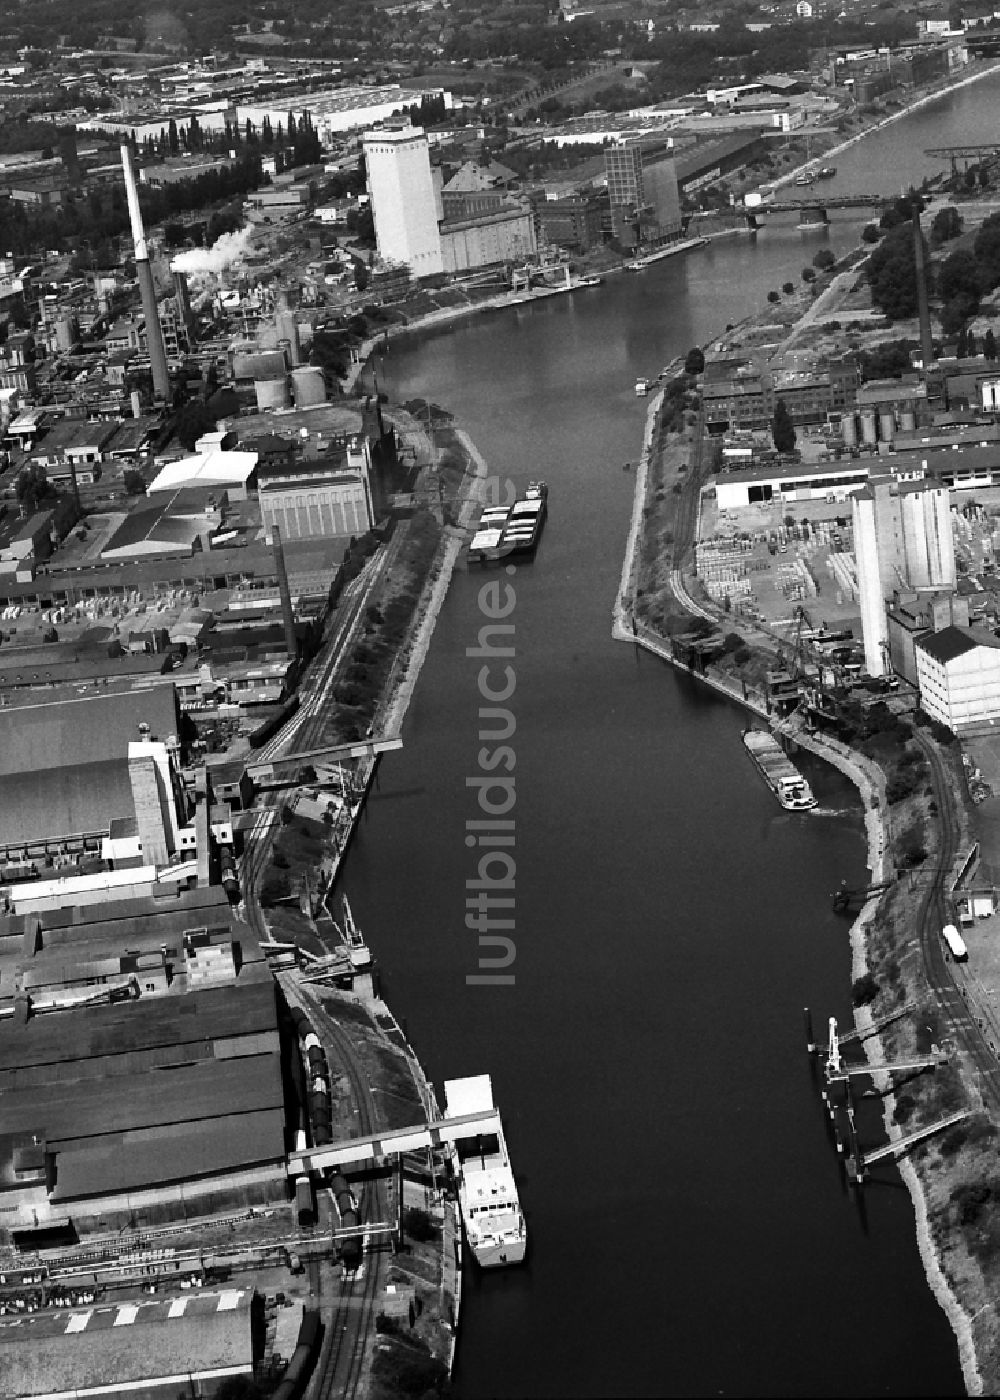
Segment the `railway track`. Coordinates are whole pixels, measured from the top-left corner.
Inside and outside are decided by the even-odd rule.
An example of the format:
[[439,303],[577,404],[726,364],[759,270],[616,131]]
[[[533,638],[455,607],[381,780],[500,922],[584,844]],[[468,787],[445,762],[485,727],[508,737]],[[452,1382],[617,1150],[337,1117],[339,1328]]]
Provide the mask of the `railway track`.
[[950,921],[946,892],[946,878],[957,853],[960,833],[954,813],[947,772],[936,747],[915,731],[915,737],[929,764],[942,844],[936,870],[921,903],[919,912],[920,942],[926,975],[942,1012],[947,1020],[949,1032],[976,1068],[985,1105],[994,1117],[1000,1116],[1000,1066],[956,982],[950,962],[946,959],[940,936],[941,926]]
[[[352,1275],[343,1280],[336,1310],[330,1325],[330,1347],[321,1356],[323,1379],[314,1392],[315,1400],[337,1399],[352,1400],[360,1388],[386,1269],[385,1240],[374,1234],[366,1240],[362,1278]],[[309,996],[309,1013],[328,1053],[332,1050],[347,1074],[358,1109],[360,1135],[369,1135],[377,1130],[377,1113],[366,1070],[349,1035],[322,1006],[318,997]],[[384,1182],[375,1176],[364,1184],[359,1202],[359,1217],[363,1223],[387,1219],[388,1203]]]

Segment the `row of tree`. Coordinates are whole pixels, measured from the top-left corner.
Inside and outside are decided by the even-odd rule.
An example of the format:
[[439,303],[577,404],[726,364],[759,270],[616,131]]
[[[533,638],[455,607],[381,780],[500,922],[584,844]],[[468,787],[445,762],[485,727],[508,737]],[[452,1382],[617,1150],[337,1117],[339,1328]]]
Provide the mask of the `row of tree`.
[[[129,223],[124,187],[117,182],[105,192],[92,191],[86,199],[69,197],[60,209],[32,209],[8,199],[0,199],[0,246],[17,254],[36,254],[40,248],[64,250],[74,248],[87,266],[113,265],[116,261],[112,242],[127,231]],[[141,186],[140,200],[147,228],[186,212],[241,199],[264,183],[259,152],[246,152],[228,166],[159,188]]]
[[[957,335],[968,320],[978,312],[983,297],[1000,284],[1000,213],[987,218],[978,231],[971,247],[956,249],[945,258],[938,270],[934,290],[941,303],[941,322],[944,335]],[[913,222],[901,222],[888,232],[868,260],[867,271],[873,302],[891,319],[912,317],[919,307]],[[931,226],[931,242],[937,245],[959,235],[962,221],[957,211],[945,209],[939,212]],[[927,263],[927,244],[925,239],[925,267]]]

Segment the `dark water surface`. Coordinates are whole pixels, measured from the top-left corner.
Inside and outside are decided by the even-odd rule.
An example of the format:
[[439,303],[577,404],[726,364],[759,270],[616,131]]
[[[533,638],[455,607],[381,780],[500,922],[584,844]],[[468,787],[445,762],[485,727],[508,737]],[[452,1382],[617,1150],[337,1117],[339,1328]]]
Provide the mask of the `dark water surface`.
[[[783,815],[740,745],[743,715],[656,660],[610,640],[610,621],[629,518],[633,480],[621,464],[638,456],[645,410],[631,384],[757,306],[771,286],[797,274],[822,238],[853,242],[847,220],[824,236],[774,227],[521,312],[504,312],[391,351],[381,381],[395,399],[426,395],[450,406],[498,475],[550,482],[550,516],[535,563],[517,568],[514,587],[516,805],[515,986],[472,987],[477,935],[465,927],[466,882],[476,874],[464,823],[481,816],[466,780],[480,775],[478,660],[465,655],[481,627],[481,572],[455,574],[404,730],[405,749],[388,757],[341,878],[384,969],[383,986],[433,1079],[490,1072],[529,1220],[530,1260],[522,1270],[468,1276],[455,1381],[460,1396],[959,1394],[962,1388],[953,1336],[923,1279],[909,1197],[892,1168],[880,1168],[860,1207],[843,1184],[803,1045],[801,1006],[850,1022],[848,926],[829,911],[829,894],[843,878],[858,884],[866,877],[857,794],[825,766],[805,763],[825,814]],[[930,141],[924,116],[912,119],[919,146],[964,140],[969,118],[998,88],[992,79],[935,107]],[[880,135],[900,170],[907,122]]]

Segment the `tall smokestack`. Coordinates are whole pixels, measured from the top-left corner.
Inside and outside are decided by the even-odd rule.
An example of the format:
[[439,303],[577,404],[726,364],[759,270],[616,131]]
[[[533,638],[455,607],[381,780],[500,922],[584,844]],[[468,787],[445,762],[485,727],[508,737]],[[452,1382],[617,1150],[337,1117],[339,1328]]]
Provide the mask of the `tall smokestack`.
[[918,308],[923,366],[925,377],[931,375],[934,363],[924,253],[919,210],[915,208],[912,217]]
[[146,338],[150,357],[154,394],[159,399],[168,401],[170,396],[170,383],[162,332],[159,321],[155,290],[140,210],[131,149],[127,142],[121,144],[121,154],[126,186],[127,201],[134,247],[137,274],[146,326]]
[[286,651],[291,660],[297,656],[297,649],[292,602],[280,530],[276,523],[271,526],[272,544],[278,581],[282,613]]

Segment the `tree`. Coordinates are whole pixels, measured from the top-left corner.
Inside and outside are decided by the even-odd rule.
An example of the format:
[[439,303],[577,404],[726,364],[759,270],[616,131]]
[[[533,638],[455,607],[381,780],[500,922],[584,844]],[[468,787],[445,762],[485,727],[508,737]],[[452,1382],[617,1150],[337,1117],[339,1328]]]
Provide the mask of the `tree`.
[[958,249],[949,254],[942,264],[937,278],[937,292],[943,302],[952,300],[958,296],[965,296],[971,305],[978,306],[980,295],[980,270],[975,256],[969,249]]
[[984,221],[976,235],[973,246],[973,251],[979,271],[981,290],[990,292],[1000,281],[1000,214],[993,214]]
[[783,399],[778,399],[775,406],[775,410],[772,421],[772,436],[775,448],[778,452],[785,453],[790,452],[795,448],[796,434],[793,422]]
[[893,320],[915,315],[918,306],[914,243],[911,224],[907,223],[892,229],[868,258],[867,271],[873,303]]
[[836,262],[836,255],[829,248],[824,248],[817,251],[812,260],[813,266],[820,271],[828,271],[834,267]]
[[176,436],[183,446],[190,451],[194,449],[196,441],[205,433],[212,431],[216,425],[216,419],[206,404],[199,400],[193,400],[183,406],[178,414],[175,427]]
[[17,499],[28,516],[36,512],[40,504],[56,494],[48,480],[45,468],[37,463],[32,463],[22,469],[17,478],[16,489]]
[[873,223],[869,223],[862,229],[862,240],[867,243],[874,244],[880,240],[881,234],[878,226]]
[[684,368],[686,374],[693,375],[701,374],[704,370],[705,364],[704,352],[697,346],[690,349],[686,357]]
[[816,282],[817,274],[814,268],[810,267],[803,268],[801,276],[804,283],[808,285],[814,284]]
[[934,217],[930,226],[930,241],[932,247],[939,247],[945,242],[957,237],[963,232],[963,221],[956,208],[949,205],[939,211]]
[[982,352],[986,359],[992,362],[997,359],[997,343],[992,328],[988,328],[984,336]]
[[782,284],[782,290],[785,295],[792,295],[795,290],[795,285],[792,281],[787,281]]
[[780,294],[775,290],[768,291],[767,298],[768,302],[773,304],[780,301]]
[[974,332],[970,328],[967,334],[966,353],[967,357],[974,357],[979,354],[979,350]]
[[127,468],[123,474],[123,485],[127,495],[146,495],[146,484],[141,472],[133,468]]

